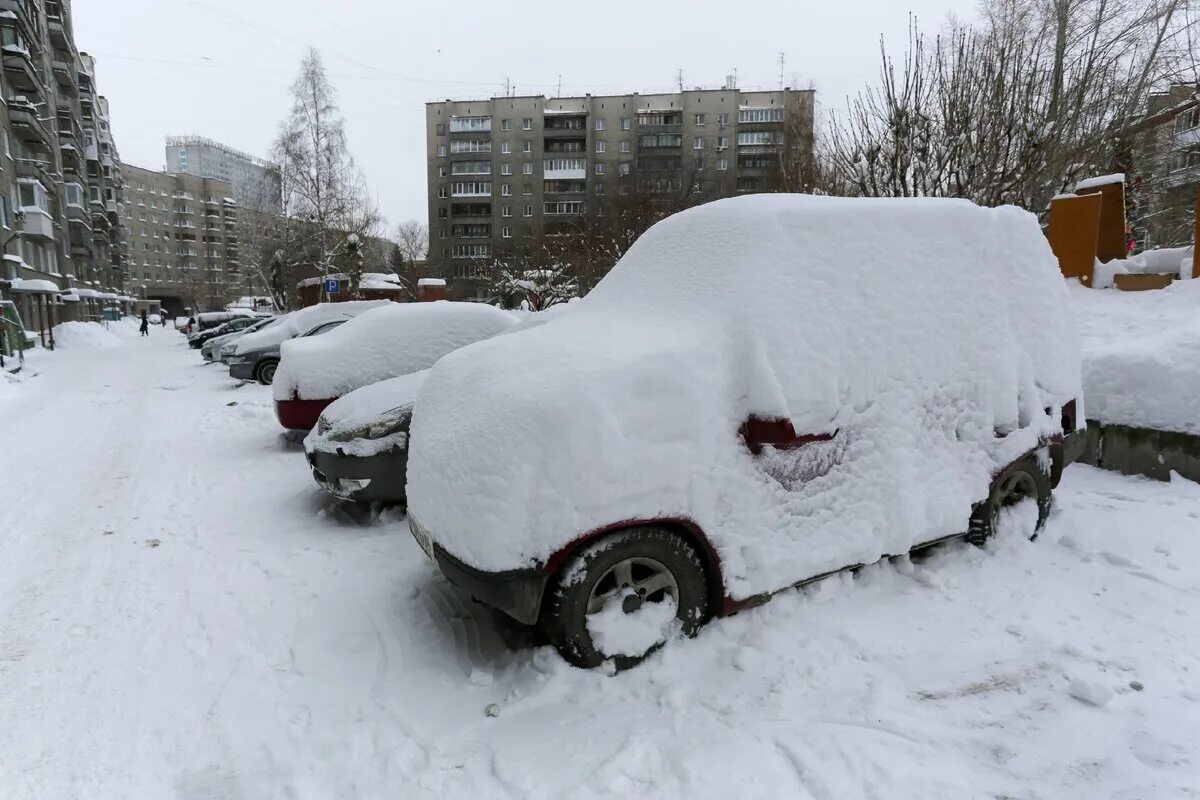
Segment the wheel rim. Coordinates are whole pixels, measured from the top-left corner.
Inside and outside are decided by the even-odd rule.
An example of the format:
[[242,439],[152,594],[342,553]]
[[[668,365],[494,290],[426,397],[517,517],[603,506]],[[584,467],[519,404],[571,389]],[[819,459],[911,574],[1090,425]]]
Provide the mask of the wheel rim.
[[263,381],[268,384],[273,382],[273,377],[276,370],[276,364],[270,363],[263,367],[262,372],[261,372]]
[[632,613],[648,602],[662,602],[669,597],[679,607],[679,587],[674,575],[661,563],[654,559],[642,557],[633,557],[619,561],[603,573],[593,587],[588,600],[586,613],[590,615],[602,611],[612,599],[620,599],[624,613]]
[[1024,471],[1018,471],[1008,476],[1002,481],[996,496],[996,510],[1014,505],[1026,499],[1038,500],[1038,494],[1037,483],[1033,475]]

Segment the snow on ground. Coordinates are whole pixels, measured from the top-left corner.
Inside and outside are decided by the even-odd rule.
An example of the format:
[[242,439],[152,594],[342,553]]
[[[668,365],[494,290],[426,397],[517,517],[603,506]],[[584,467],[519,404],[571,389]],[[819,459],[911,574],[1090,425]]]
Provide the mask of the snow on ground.
[[6,800],[168,798],[187,800],[375,798],[747,797],[845,798],[1179,798],[1195,796],[1200,764],[1200,486],[1183,481],[1161,484],[1075,466],[1069,469],[1048,529],[1035,543],[1007,538],[984,551],[955,543],[924,559],[873,566],[710,625],[694,640],[673,642],[634,671],[613,676],[567,668],[548,647],[508,647],[493,617],[438,577],[397,517],[353,514],[318,491],[297,449],[281,444],[267,387],[234,384],[218,366],[204,366],[174,331],[153,330],[118,347],[38,353],[38,366],[1,405],[4,453],[20,465],[6,470],[0,513],[0,796]]
[[1107,423],[1200,434],[1200,303],[1200,280],[1179,281],[1161,290],[1134,292],[1089,289],[1074,283],[1070,288],[1071,304],[1082,335],[1084,360],[1084,390],[1087,418]]

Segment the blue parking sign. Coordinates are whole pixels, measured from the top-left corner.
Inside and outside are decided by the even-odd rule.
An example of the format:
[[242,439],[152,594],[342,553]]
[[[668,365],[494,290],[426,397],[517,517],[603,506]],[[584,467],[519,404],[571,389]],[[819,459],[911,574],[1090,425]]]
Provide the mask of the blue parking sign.
[[327,294],[337,294],[340,290],[339,280],[335,279],[326,279],[324,283],[324,289]]

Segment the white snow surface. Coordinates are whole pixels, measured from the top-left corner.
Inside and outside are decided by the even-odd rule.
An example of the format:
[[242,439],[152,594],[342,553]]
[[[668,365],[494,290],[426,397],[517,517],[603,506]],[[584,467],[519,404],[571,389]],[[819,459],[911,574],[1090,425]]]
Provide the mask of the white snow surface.
[[1084,393],[1087,418],[1109,424],[1200,434],[1200,280],[1178,281],[1161,290],[1136,292],[1090,289],[1072,281],[1070,300],[1082,335]]
[[599,612],[586,616],[587,629],[599,651],[610,656],[641,656],[658,642],[672,638],[671,629],[679,629],[675,601],[668,597],[661,602],[645,603],[633,612],[625,613],[620,602],[609,601]]
[[1083,190],[1116,183],[1124,184],[1126,177],[1124,173],[1114,173],[1106,175],[1096,176],[1081,180],[1076,184],[1075,189],[1077,192]]
[[371,301],[353,301],[334,303],[321,303],[294,311],[278,317],[278,323],[246,334],[238,340],[239,351],[244,353],[253,350],[278,344],[306,333],[321,324],[337,319],[351,319],[370,309],[390,305],[390,300],[373,300]]
[[356,439],[349,441],[335,441],[339,435],[362,428],[387,418],[410,412],[419,389],[429,371],[422,370],[367,385],[341,396],[327,407],[321,414],[321,421],[305,438],[305,447],[311,451],[333,452],[340,448],[345,452],[360,456],[372,455],[407,441],[407,433],[375,439]]
[[[1185,798],[1194,793],[1200,753],[1200,548],[1195,547],[1200,487],[1187,481],[1161,483],[1075,466],[1068,469],[1047,528],[1035,543],[1003,536],[983,551],[955,543],[920,561],[902,558],[781,595],[766,606],[716,621],[691,640],[674,640],[635,670],[612,676],[569,668],[547,647],[505,641],[495,616],[439,576],[396,515],[355,514],[315,486],[300,452],[279,446],[269,390],[199,367],[184,338],[168,330],[103,350],[35,350],[0,401],[5,451],[24,467],[6,472],[0,566],[0,792],[4,800],[184,800],[377,798],[542,800],[610,798],[918,798],[932,800]],[[1069,686],[1079,678],[1113,692],[1102,709],[1072,698]]]
[[[964,530],[972,504],[985,496],[993,471],[1037,445],[1038,435],[1058,430],[1057,407],[1080,392],[1079,346],[1066,309],[1066,288],[1034,216],[1014,208],[986,209],[955,200],[849,200],[780,194],[721,200],[672,216],[645,233],[599,285],[568,312],[538,327],[485,341],[445,357],[430,372],[414,409],[408,478],[409,510],[447,550],[477,568],[497,571],[538,564],[579,536],[617,522],[661,518],[690,519],[705,533],[720,557],[726,593],[736,599],[780,588],[812,575],[908,549],[917,542]],[[798,434],[838,433],[832,443],[756,460],[741,443],[737,430],[750,415],[789,419]],[[995,429],[1014,431],[996,440]]]
[[430,303],[388,304],[368,311],[322,336],[301,338],[282,343],[280,364],[273,383],[273,393],[276,400],[333,398],[378,381],[429,368],[446,353],[501,333],[516,324],[517,318],[503,310],[479,303],[438,301]]

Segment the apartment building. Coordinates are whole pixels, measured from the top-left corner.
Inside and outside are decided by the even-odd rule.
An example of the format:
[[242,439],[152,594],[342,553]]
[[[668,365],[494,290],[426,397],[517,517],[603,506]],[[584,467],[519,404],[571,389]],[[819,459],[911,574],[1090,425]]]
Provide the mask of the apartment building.
[[1193,240],[1196,221],[1196,207],[1200,199],[1200,87],[1193,84],[1177,84],[1148,96],[1143,118],[1133,126],[1136,134],[1127,172],[1131,172],[1131,187],[1136,209],[1131,222],[1133,236],[1140,248],[1167,247],[1185,245]]
[[123,182],[117,149],[111,135],[108,101],[97,92],[95,60],[75,47],[70,0],[0,0],[0,37],[4,102],[0,104],[0,237],[5,259],[0,274],[0,294],[15,301],[26,329],[45,332],[59,320],[96,318],[105,302],[116,303],[123,290],[126,245],[120,212],[123,199]]
[[469,280],[484,262],[505,257],[545,237],[573,234],[620,199],[637,194],[670,209],[739,193],[803,189],[804,174],[788,183],[789,170],[811,170],[814,92],[810,90],[749,91],[725,88],[650,95],[639,94],[550,98],[544,96],[496,97],[479,101],[441,101],[427,104],[427,150],[430,259],[440,263],[454,291],[454,281]]
[[124,168],[126,199],[124,217],[130,247],[128,288],[135,297],[160,300],[163,307],[174,314],[185,310],[218,310],[243,293],[239,260],[239,209],[228,181],[187,174],[156,171],[126,164]]
[[232,185],[234,198],[242,208],[278,214],[282,210],[280,173],[278,166],[213,140],[197,136],[184,136],[166,138],[166,168],[169,172],[195,175],[227,181]]

